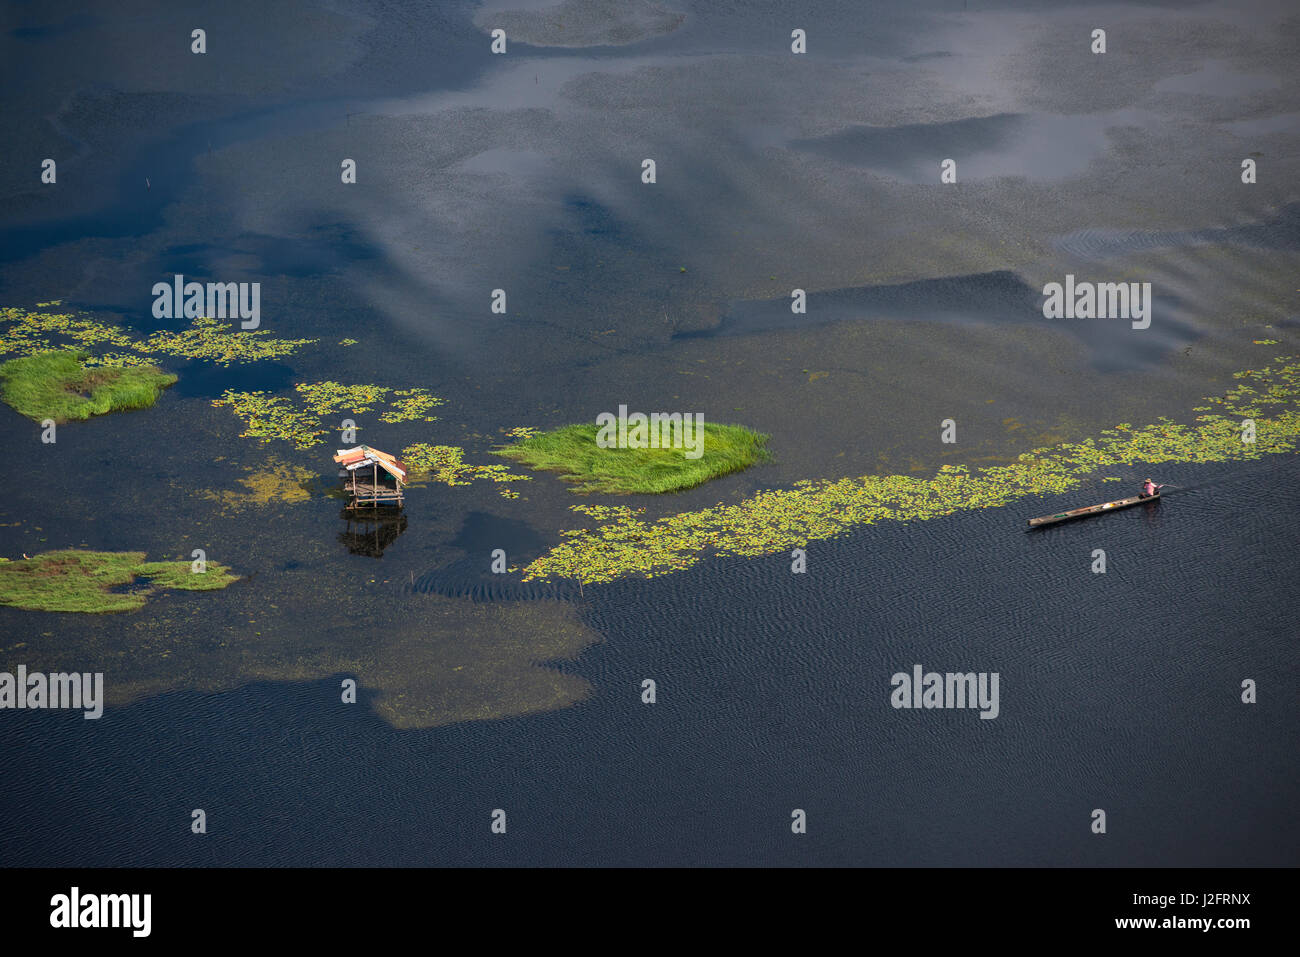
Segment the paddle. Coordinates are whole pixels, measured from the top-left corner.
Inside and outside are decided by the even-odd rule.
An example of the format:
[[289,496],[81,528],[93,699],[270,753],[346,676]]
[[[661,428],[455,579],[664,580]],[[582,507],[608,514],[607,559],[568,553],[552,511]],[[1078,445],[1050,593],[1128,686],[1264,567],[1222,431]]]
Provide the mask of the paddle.
[[1270,471],[1274,467],[1270,465],[1264,465],[1258,468],[1248,469],[1244,468],[1236,469],[1229,473],[1218,477],[1204,480],[1192,486],[1185,487],[1181,486],[1172,486],[1181,490],[1196,490],[1221,484],[1227,482],[1235,482],[1247,477],[1264,474]]

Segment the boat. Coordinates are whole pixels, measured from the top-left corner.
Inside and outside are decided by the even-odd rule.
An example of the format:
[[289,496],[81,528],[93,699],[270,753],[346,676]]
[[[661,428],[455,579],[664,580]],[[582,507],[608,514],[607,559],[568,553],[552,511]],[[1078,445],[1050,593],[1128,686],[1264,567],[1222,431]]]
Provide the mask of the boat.
[[1139,495],[1096,505],[1031,519],[1027,522],[1030,527],[1040,527],[1074,519],[1116,510],[1145,502],[1155,502],[1162,496],[1158,490],[1154,495],[1144,497]]

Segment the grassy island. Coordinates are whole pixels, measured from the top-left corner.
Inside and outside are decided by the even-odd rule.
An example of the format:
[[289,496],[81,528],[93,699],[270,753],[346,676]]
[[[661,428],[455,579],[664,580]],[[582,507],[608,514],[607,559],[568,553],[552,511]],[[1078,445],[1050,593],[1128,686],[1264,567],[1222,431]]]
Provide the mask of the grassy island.
[[222,589],[238,579],[227,566],[209,562],[204,573],[193,572],[190,561],[147,562],[145,552],[110,552],[65,550],[42,553],[28,559],[13,561],[0,558],[0,604],[29,610],[98,613],[132,611],[142,608],[149,596],[162,589],[205,590]]
[[492,452],[535,469],[560,472],[564,481],[573,483],[576,493],[653,494],[684,490],[721,476],[742,470],[770,457],[765,447],[769,437],[741,426],[705,423],[700,458],[688,458],[684,448],[602,448],[597,443],[598,425],[585,423],[567,426],[523,438],[511,446]]
[[176,382],[178,378],[151,365],[125,366],[89,366],[84,363],[89,354],[76,350],[60,350],[43,352],[12,359],[0,365],[0,398],[21,414],[36,421],[51,419],[59,423],[124,410],[146,408],[154,404],[162,389]]

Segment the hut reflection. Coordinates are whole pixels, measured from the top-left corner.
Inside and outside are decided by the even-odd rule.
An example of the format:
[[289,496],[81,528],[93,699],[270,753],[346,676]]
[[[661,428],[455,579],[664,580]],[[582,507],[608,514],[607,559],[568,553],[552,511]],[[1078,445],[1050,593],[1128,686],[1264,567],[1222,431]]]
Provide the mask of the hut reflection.
[[376,558],[382,557],[383,552],[407,529],[407,517],[400,509],[380,507],[361,510],[345,508],[340,514],[346,523],[346,528],[339,536],[339,540],[348,547],[349,552]]

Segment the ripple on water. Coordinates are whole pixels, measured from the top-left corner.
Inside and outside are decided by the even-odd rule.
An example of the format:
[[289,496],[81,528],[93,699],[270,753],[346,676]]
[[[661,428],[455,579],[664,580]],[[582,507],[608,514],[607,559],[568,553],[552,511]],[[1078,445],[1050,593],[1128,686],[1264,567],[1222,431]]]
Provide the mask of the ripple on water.
[[1300,202],[1286,205],[1274,218],[1256,223],[1207,229],[1162,231],[1106,229],[1084,229],[1064,235],[1056,241],[1057,247],[1069,256],[1092,260],[1122,257],[1161,248],[1212,245],[1229,243],[1278,250],[1300,250]]

